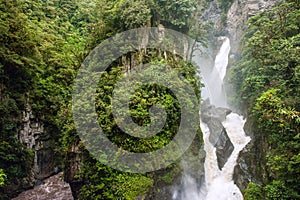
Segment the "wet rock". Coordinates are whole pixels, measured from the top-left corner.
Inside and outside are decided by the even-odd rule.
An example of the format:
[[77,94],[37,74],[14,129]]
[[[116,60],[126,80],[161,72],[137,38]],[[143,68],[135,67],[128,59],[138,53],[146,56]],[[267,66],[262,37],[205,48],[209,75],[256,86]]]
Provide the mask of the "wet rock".
[[36,176],[37,178],[42,179],[46,177],[48,177],[54,173],[54,154],[53,149],[49,147],[50,148],[43,148],[36,151],[36,166],[35,164]]
[[268,173],[265,166],[267,162],[266,159],[266,154],[269,148],[268,144],[269,144],[267,137],[264,133],[258,132],[256,126],[251,118],[249,118],[246,123],[244,128],[247,135],[251,137],[251,140],[243,150],[241,151],[237,161],[237,164],[234,169],[233,180],[241,190],[245,190],[250,182],[254,182],[260,185],[265,181],[266,181],[268,177]]
[[232,112],[230,109],[226,108],[219,107],[215,107],[215,106],[210,104],[209,100],[207,98],[201,105],[201,120],[205,123],[207,123],[213,119],[220,122],[224,121],[226,118],[226,116]]
[[27,98],[27,102],[24,106],[24,110],[22,111],[20,116],[14,120],[18,121],[20,117],[20,123],[16,131],[16,137],[19,142],[25,145],[26,148],[32,150],[33,154],[32,160],[26,162],[28,170],[26,172],[26,176],[20,178],[16,178],[2,188],[3,193],[10,198],[14,197],[21,192],[33,188],[36,184],[40,186],[42,180],[49,177],[54,174],[55,161],[56,157],[54,155],[55,144],[52,133],[48,132],[44,126],[44,120],[42,115],[38,116],[34,115],[34,112],[30,104],[30,100]]
[[231,113],[231,110],[226,108],[221,108],[213,106],[215,105],[210,105],[208,100],[202,103],[201,108],[201,120],[205,123],[206,123],[210,131],[209,140],[212,145],[216,148],[216,152],[218,164],[219,169],[221,170],[234,150],[234,147],[225,129],[222,124],[222,121],[224,121],[227,115]]
[[54,141],[50,133],[46,132],[44,128],[43,117],[38,117],[34,115],[30,104],[28,102],[24,111],[23,112],[22,123],[18,132],[18,140],[25,145],[28,149],[32,149],[34,152],[34,160],[32,170],[33,173],[30,174],[30,179],[35,180],[31,183],[33,187],[36,180],[41,180],[50,176],[54,174],[54,153],[53,148],[54,150],[55,145]]
[[222,169],[225,164],[232,153],[234,149],[234,147],[232,143],[229,138],[225,129],[223,129],[223,130],[219,136],[219,137],[216,144],[215,143],[216,151],[216,152],[218,164],[219,169]]
[[74,199],[78,199],[80,188],[84,185],[83,180],[77,179],[75,178],[76,174],[78,174],[81,169],[81,163],[83,159],[83,151],[79,148],[78,144],[73,144],[69,150],[67,154],[67,162],[65,167],[65,171],[64,176],[65,174],[64,180],[70,184],[71,189]]

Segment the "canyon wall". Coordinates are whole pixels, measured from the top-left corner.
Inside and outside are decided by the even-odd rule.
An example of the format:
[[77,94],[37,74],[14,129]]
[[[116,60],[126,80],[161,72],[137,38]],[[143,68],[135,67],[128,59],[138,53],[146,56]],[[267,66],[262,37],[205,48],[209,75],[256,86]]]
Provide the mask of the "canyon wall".
[[[269,9],[281,0],[233,0],[230,6],[224,8],[224,1],[220,0],[212,0],[209,4],[203,15],[201,20],[206,21],[210,21],[212,25],[211,40],[212,46],[215,46],[213,52],[217,53],[216,51],[219,45],[216,41],[215,37],[220,35],[229,37],[231,44],[230,58],[228,68],[240,59],[243,35],[247,29],[247,20],[253,16],[264,10]],[[247,135],[251,137],[251,141],[240,153],[238,160],[238,164],[235,168],[234,173],[234,181],[242,191],[246,188],[249,182],[252,181],[261,184],[267,172],[264,167],[266,163],[265,159],[265,155],[269,147],[263,133],[256,132],[256,126],[250,119],[246,123],[244,128]],[[228,85],[229,95],[231,89],[230,85]],[[242,111],[246,117],[246,110]]]
[[240,43],[244,33],[247,28],[247,24],[246,23],[249,18],[256,15],[257,14],[262,11],[271,8],[276,2],[280,2],[277,0],[234,0],[227,14],[227,18],[226,31],[227,31],[230,38],[232,50],[233,55],[234,54],[239,54],[240,50]]
[[[258,132],[255,124],[251,120],[247,120],[244,128],[247,135],[251,137],[251,140],[245,148],[241,151],[237,162],[238,164],[234,170],[234,181],[242,191],[245,189],[250,181],[261,184],[263,180],[267,173],[264,167],[266,163],[265,159],[265,155],[268,149],[266,138],[263,133]],[[226,31],[231,42],[231,65],[234,62],[232,58],[235,60],[239,59],[241,51],[241,46],[242,38],[244,33],[247,28],[247,20],[251,17],[266,9],[269,9],[276,4],[279,0],[234,0],[227,14],[227,18]]]

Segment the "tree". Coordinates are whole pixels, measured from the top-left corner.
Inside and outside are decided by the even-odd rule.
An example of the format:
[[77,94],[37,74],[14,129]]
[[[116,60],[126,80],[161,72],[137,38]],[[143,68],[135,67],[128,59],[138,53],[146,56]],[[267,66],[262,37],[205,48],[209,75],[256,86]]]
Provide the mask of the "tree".
[[256,135],[262,135],[266,140],[265,149],[261,153],[266,161],[265,166],[259,166],[265,168],[268,173],[263,178],[263,193],[267,199],[297,199],[300,197],[299,190],[300,185],[298,178],[300,171],[299,164],[300,162],[299,157],[300,143],[299,139],[300,125],[299,71],[300,61],[299,50],[300,52],[300,5],[295,1],[290,1],[287,3],[281,3],[269,11],[265,11],[253,17],[249,21],[249,28],[245,35],[242,57],[235,67],[232,68],[230,78],[237,91],[237,95],[239,102],[247,108],[250,119],[257,125]]

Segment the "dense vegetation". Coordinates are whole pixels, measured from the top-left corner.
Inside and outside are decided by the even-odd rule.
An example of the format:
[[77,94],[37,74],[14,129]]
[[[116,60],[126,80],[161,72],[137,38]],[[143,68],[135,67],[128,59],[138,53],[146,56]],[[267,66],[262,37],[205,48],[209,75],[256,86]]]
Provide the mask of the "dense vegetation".
[[262,172],[261,168],[265,168],[266,173],[261,173],[263,184],[261,185],[251,182],[245,192],[245,199],[300,199],[300,183],[299,181],[300,171],[300,91],[299,87],[300,81],[300,7],[298,1],[289,1],[276,6],[271,11],[265,11],[253,17],[249,21],[249,28],[246,33],[243,47],[242,58],[239,62],[232,70],[231,80],[235,87],[239,105],[246,109],[250,119],[255,125],[257,135],[263,135],[259,138],[266,138],[266,143],[265,152],[261,152],[265,161],[264,165],[258,166],[257,172]]
[[[172,93],[165,88],[154,85],[146,85],[136,92],[131,98],[130,111],[134,121],[139,125],[146,126],[150,123],[148,109],[155,103],[160,103],[166,110],[168,117],[167,123],[162,131],[155,136],[148,139],[137,139],[125,134],[116,124],[111,112],[111,99],[112,91],[117,81],[125,72],[130,73],[130,69],[134,68],[140,64],[150,63],[155,64],[164,64],[177,69],[194,85],[195,91],[199,96],[199,83],[195,79],[196,71],[193,65],[188,64],[170,52],[163,54],[156,50],[149,49],[146,54],[143,52],[133,52],[115,61],[103,75],[99,84],[96,108],[98,113],[98,119],[101,127],[110,140],[123,149],[135,152],[149,152],[160,148],[169,143],[178,129],[179,111],[178,102]],[[108,37],[120,32],[133,28],[156,26],[161,24],[167,28],[171,28],[184,33],[189,32],[189,21],[196,6],[196,1],[149,1],[145,2],[125,0],[123,1],[104,1],[98,2],[96,9],[98,12],[93,34],[94,40],[92,45],[97,44]],[[155,182],[156,173],[135,174],[118,171],[106,166],[89,156],[85,156],[81,171],[75,178],[83,184],[78,194],[80,199],[133,199],[146,193],[154,186]],[[161,172],[160,176],[165,176],[165,182],[171,183],[173,178],[178,174],[177,166],[170,166],[165,172]],[[66,138],[73,138],[74,131],[70,131]],[[140,56],[144,59],[139,60]]]
[[[81,199],[133,199],[150,191],[161,182],[170,184],[181,169],[176,163],[158,172],[139,174],[118,171],[104,165],[93,158],[81,143],[72,120],[71,103],[72,85],[78,69],[90,50],[106,39],[122,31],[140,27],[156,27],[161,24],[166,28],[170,28],[195,37],[199,42],[204,40],[207,29],[200,21],[201,12],[209,0],[152,0],[148,1],[136,0],[13,0],[0,0],[0,160],[0,199],[7,199],[9,194],[3,192],[12,185],[18,185],[29,175],[32,167],[34,151],[18,141],[18,132],[21,128],[23,111],[30,107],[36,117],[43,121],[46,133],[50,134],[55,143],[54,149],[58,165],[67,171],[71,148],[78,146],[80,150],[80,169],[73,180],[79,185],[77,196]],[[266,138],[268,151],[264,155],[265,167],[267,173],[262,174],[263,184],[251,182],[245,192],[245,199],[299,199],[300,153],[300,88],[300,9],[298,0],[289,0],[269,11],[265,11],[249,20],[249,28],[245,36],[242,57],[238,64],[232,69],[231,80],[235,88],[238,106],[246,109],[250,120],[254,122],[257,132]],[[158,102],[165,107],[170,118],[162,132],[150,139],[135,139],[125,134],[117,127],[110,110],[110,103],[112,89],[120,76],[131,68],[143,63],[164,64],[180,71],[194,87],[199,99],[199,84],[194,66],[170,52],[164,53],[151,49],[144,52],[132,52],[115,61],[104,74],[98,85],[97,106],[99,124],[113,142],[125,149],[135,152],[147,152],[160,148],[168,143],[177,132],[180,110],[176,97],[165,88],[150,84],[143,87],[131,97],[131,114],[137,124],[146,125],[150,123],[148,108]],[[226,22],[226,13],[232,1],[224,1],[218,6],[223,10],[222,21]],[[144,60],[137,60],[141,53]],[[197,139],[202,138],[200,133]]]
[[[0,0],[0,101],[0,109],[1,113],[0,122],[1,141],[0,150],[1,184],[6,183],[1,188],[11,185],[16,185],[24,178],[28,176],[32,166],[34,153],[32,149],[28,149],[18,141],[18,133],[22,120],[22,115],[26,108],[31,107],[37,118],[43,120],[47,132],[52,133],[51,136],[56,143],[55,152],[59,153],[61,135],[59,122],[61,121],[57,114],[70,97],[71,83],[75,76],[76,70],[80,65],[86,53],[86,46],[87,25],[90,19],[89,14],[85,9],[92,7],[86,3],[81,3],[70,1],[56,1]],[[0,196],[4,199],[6,194],[1,194]]]
[[[133,28],[162,25],[184,33],[196,36],[197,40],[203,40],[205,31],[197,19],[205,1],[174,0],[170,1],[158,0],[147,1],[121,0],[85,1],[73,0],[0,0],[0,137],[0,198],[6,199],[8,194],[3,194],[4,189],[12,185],[17,185],[30,174],[34,155],[34,151],[18,141],[18,132],[21,128],[23,111],[30,106],[34,115],[44,123],[46,133],[50,134],[55,143],[54,149],[57,161],[61,167],[68,166],[68,154],[73,145],[79,145],[82,154],[81,169],[74,179],[82,184],[78,194],[81,199],[132,199],[148,191],[154,184],[155,173],[143,174],[134,174],[121,172],[110,168],[93,159],[81,144],[72,121],[71,104],[72,85],[78,69],[90,50],[103,41],[117,33]],[[97,108],[99,113],[99,122],[112,140],[126,149],[138,152],[145,152],[162,147],[171,140],[177,130],[179,115],[178,103],[174,95],[165,88],[159,88],[158,94],[156,86],[152,85],[145,86],[131,98],[132,103],[131,107],[132,115],[136,123],[145,125],[149,123],[148,108],[155,102],[161,102],[168,110],[168,115],[172,117],[161,134],[149,140],[137,141],[129,138],[117,128],[109,110],[111,91],[116,82],[125,69],[121,58],[113,63],[99,82],[99,88]],[[164,56],[155,50],[148,50],[143,62],[164,63],[179,70],[192,83],[199,98],[199,83],[195,75],[196,71],[194,66],[168,51]],[[179,172],[175,166],[171,166],[163,172],[159,172],[163,181],[171,183],[173,175]],[[133,52],[124,59],[134,58],[139,52]]]

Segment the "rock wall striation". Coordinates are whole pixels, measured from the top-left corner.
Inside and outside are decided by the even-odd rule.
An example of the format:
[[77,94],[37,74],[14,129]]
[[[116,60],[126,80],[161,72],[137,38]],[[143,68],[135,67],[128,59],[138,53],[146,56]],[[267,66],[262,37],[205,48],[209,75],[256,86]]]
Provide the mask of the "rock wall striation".
[[20,128],[18,132],[18,139],[21,143],[25,144],[28,149],[32,149],[34,152],[34,161],[32,171],[33,179],[41,180],[48,177],[53,174],[54,174],[55,170],[54,161],[54,151],[55,145],[50,133],[47,133],[44,128],[44,124],[42,118],[43,117],[39,118],[34,115],[30,105],[27,103],[23,112],[22,121]]

